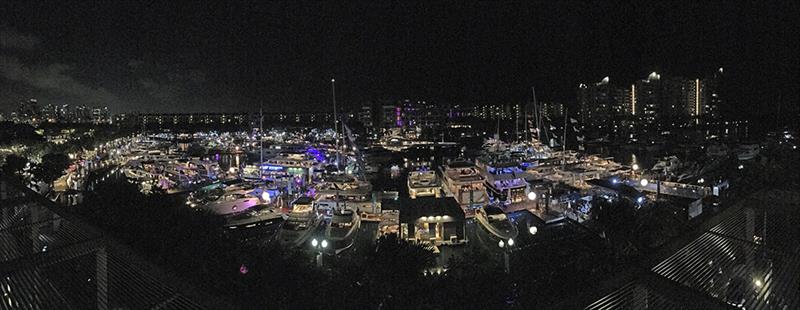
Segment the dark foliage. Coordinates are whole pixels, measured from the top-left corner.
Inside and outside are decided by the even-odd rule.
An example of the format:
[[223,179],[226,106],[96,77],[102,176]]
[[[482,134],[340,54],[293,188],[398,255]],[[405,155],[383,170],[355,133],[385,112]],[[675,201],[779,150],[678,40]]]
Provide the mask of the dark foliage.
[[50,153],[44,155],[42,158],[42,162],[33,170],[33,174],[41,181],[50,184],[63,175],[64,171],[68,168],[70,161],[67,155],[60,153]]
[[21,172],[29,161],[26,158],[13,154],[6,156],[5,161],[3,168],[4,171],[11,174],[15,174]]

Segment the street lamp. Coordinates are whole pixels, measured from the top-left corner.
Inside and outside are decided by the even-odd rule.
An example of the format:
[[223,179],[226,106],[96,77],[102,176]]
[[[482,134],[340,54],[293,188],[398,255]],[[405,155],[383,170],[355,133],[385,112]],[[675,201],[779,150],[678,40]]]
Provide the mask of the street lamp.
[[323,265],[323,251],[328,245],[328,241],[324,239],[322,241],[318,241],[315,237],[311,242],[312,247],[316,249],[317,253],[316,260],[317,267],[322,267]]
[[530,226],[528,230],[531,235],[536,235],[538,231],[538,228],[535,226]]
[[504,265],[504,269],[507,274],[510,273],[510,269],[509,256],[511,249],[511,248],[514,244],[514,242],[513,238],[509,238],[507,242],[502,241],[501,239],[498,243],[498,245],[503,251]]
[[649,183],[647,179],[642,179],[640,182],[641,186],[643,186],[643,187],[648,185]]
[[531,201],[535,200],[537,197],[536,193],[532,191],[527,194],[527,198]]
[[639,166],[638,164],[634,164],[633,163],[632,168],[634,171],[638,171],[639,170]]

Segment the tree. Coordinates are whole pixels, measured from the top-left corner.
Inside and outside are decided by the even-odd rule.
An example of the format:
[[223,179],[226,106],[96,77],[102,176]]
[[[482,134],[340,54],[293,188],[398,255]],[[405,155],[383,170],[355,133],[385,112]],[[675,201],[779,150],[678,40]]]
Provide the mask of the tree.
[[63,175],[64,170],[68,168],[70,161],[67,155],[59,153],[50,153],[43,156],[41,162],[34,171],[34,175],[40,180],[48,184],[51,184],[57,179]]
[[15,154],[10,154],[5,159],[5,163],[3,167],[3,170],[8,173],[13,174],[20,173],[18,172],[22,171],[28,162],[26,158],[19,156]]

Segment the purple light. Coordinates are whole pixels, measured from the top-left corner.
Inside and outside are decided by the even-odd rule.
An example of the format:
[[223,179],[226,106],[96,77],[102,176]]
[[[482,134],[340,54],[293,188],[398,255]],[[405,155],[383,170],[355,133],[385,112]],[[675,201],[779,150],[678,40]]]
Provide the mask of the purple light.
[[242,264],[239,269],[240,274],[242,274],[243,275],[248,273],[249,271],[249,269],[243,264]]
[[322,162],[325,160],[325,156],[317,149],[313,147],[310,147],[307,149],[307,153],[312,156],[318,161]]
[[402,127],[403,123],[401,116],[401,109],[402,108],[398,107],[396,109],[396,124],[398,127]]

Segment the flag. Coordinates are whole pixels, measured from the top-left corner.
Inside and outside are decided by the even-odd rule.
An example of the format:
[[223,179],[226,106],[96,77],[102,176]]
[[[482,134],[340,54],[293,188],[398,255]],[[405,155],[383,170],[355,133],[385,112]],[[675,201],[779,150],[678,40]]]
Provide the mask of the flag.
[[550,125],[550,130],[556,130],[556,127],[552,125]]
[[582,136],[576,136],[577,141],[580,142],[584,141],[584,138],[586,137]]
[[576,119],[572,118],[570,118],[570,122],[574,124],[577,124],[578,122]]
[[583,151],[586,149],[582,146],[584,145],[578,145],[578,146],[579,151]]
[[577,132],[581,132],[580,131],[578,128],[574,127],[573,128],[574,132],[579,133]]

